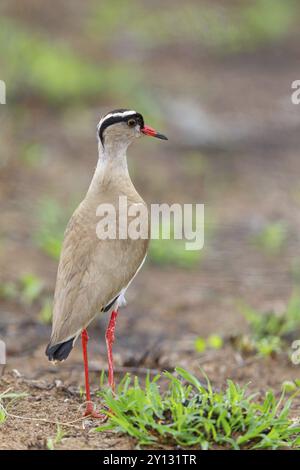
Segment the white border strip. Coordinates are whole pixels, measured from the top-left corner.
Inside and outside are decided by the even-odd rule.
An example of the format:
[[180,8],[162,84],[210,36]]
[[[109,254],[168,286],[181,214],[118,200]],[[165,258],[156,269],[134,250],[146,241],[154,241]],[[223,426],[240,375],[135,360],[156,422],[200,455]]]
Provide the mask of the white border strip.
[[108,119],[115,116],[118,117],[124,117],[136,114],[136,111],[132,110],[128,110],[130,111],[118,112],[114,113],[110,113],[103,117],[100,121],[98,125],[100,127],[103,123],[104,122]]

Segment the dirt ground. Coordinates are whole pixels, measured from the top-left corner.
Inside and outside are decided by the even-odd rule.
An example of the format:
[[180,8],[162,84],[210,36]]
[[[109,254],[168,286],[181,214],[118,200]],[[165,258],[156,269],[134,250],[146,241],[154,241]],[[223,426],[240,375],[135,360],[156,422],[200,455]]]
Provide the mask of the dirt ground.
[[[242,357],[229,343],[230,335],[248,330],[236,306],[239,299],[263,312],[272,309],[279,312],[284,310],[295,284],[293,267],[300,265],[300,203],[299,112],[290,102],[290,83],[297,78],[299,53],[292,40],[254,53],[218,58],[202,53],[195,61],[195,52],[183,44],[180,50],[171,48],[150,55],[146,65],[149,82],[165,99],[163,107],[165,128],[160,130],[171,138],[164,147],[158,142],[139,141],[129,152],[130,167],[136,187],[147,201],[188,202],[204,202],[209,220],[209,228],[202,257],[198,266],[188,269],[170,266],[157,266],[148,261],[128,291],[128,304],[119,314],[114,352],[118,380],[128,371],[143,377],[148,369],[154,373],[180,365],[198,374],[200,365],[216,387],[223,387],[228,377],[242,384],[250,383],[249,389],[264,393],[270,387],[280,396],[282,381],[299,378],[299,366],[293,365],[285,353],[273,358]],[[75,115],[49,109],[37,102],[23,100],[21,116],[8,106],[1,117],[3,159],[0,177],[1,210],[2,218],[0,259],[1,281],[16,281],[22,273],[33,272],[42,279],[49,295],[53,295],[57,262],[36,246],[31,235],[36,228],[35,206],[43,194],[54,196],[67,211],[84,195],[96,163],[95,125],[104,107],[120,107],[110,99],[108,103],[88,107]],[[7,420],[0,429],[0,449],[45,449],[49,438],[55,438],[58,421],[66,434],[56,449],[130,449],[136,447],[134,440],[117,434],[94,432],[95,422],[81,418],[83,399],[79,393],[85,383],[79,342],[66,363],[56,366],[48,363],[44,352],[52,328],[38,320],[39,304],[25,306],[16,301],[1,299],[0,334],[7,344],[7,364],[1,378],[0,391],[26,392],[26,397],[9,404]],[[169,100],[181,91],[188,107],[191,103],[206,114],[206,119],[226,125],[224,136],[217,126],[215,140],[199,141],[185,131],[182,123],[174,121]],[[280,254],[273,257],[261,252],[251,240],[264,223],[281,219],[288,225],[288,240]],[[108,318],[98,318],[90,328],[89,352],[93,391],[98,388],[100,371],[106,368],[104,332]],[[39,167],[25,167],[19,158],[21,144],[26,140],[41,143],[46,156]],[[219,334],[226,340],[223,350],[197,353],[194,347],[195,337]],[[236,139],[236,131],[242,122],[245,129],[244,138]],[[293,414],[299,415],[300,401],[295,400]],[[193,171],[188,170],[196,159],[200,162]],[[10,15],[17,16],[16,10],[7,8]],[[70,38],[77,32],[68,26]],[[55,20],[46,27],[51,32]],[[169,77],[161,83],[161,76]]]

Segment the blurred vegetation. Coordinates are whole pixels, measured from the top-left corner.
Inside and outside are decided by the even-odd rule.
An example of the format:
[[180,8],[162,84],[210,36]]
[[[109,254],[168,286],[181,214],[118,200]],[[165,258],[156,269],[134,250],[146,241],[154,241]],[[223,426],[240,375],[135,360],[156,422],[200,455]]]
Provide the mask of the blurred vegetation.
[[[177,234],[174,217],[170,221],[161,219],[159,227],[157,227],[157,232],[158,238],[151,239],[149,253],[149,258],[153,263],[161,266],[168,265],[175,266],[187,269],[192,268],[199,264],[202,257],[202,250],[187,250],[186,248],[187,238],[186,240],[180,226],[180,233]],[[194,231],[195,223],[195,210],[193,214],[194,219],[192,228]],[[177,239],[179,235],[183,236],[183,239]]]
[[287,229],[285,223],[280,221],[276,222],[270,223],[263,228],[259,234],[255,236],[253,240],[256,246],[260,249],[266,254],[275,256],[279,254],[282,250],[284,246],[287,239]]
[[[296,27],[296,13],[299,9],[296,0],[257,0],[250,2],[229,2],[225,5],[206,2],[184,2],[180,8],[172,8],[168,2],[151,5],[151,10],[148,3],[135,0],[131,0],[130,4],[121,0],[113,0],[109,2],[96,3],[94,15],[87,24],[87,30],[92,31],[94,36],[105,42],[111,43],[115,39],[134,42],[139,47],[153,48],[159,46],[177,44],[181,41],[197,43],[223,53],[232,53],[255,48],[261,45],[284,37],[292,27]],[[100,30],[103,34],[99,35]]]
[[53,302],[52,297],[47,297],[43,299],[43,300],[40,312],[38,314],[38,321],[43,324],[51,324],[52,320],[53,306]]
[[45,197],[38,203],[37,216],[38,229],[34,235],[34,240],[39,247],[48,255],[56,260],[59,259],[64,233],[68,219],[72,213],[71,209],[67,212],[54,198]]
[[300,333],[300,296],[298,292],[294,292],[289,301],[284,313],[278,314],[272,311],[264,313],[256,310],[242,303],[239,303],[239,310],[247,321],[251,333],[244,335],[238,335],[232,338],[232,342],[236,348],[245,353],[257,353],[262,356],[267,356],[278,353],[287,349],[290,345],[290,343],[294,336]]
[[39,278],[32,274],[24,274],[20,279],[21,297],[24,303],[31,305],[34,301],[38,299],[42,291],[44,286],[42,281]]
[[[156,228],[159,237],[151,239],[149,251],[149,260],[154,264],[161,266],[174,266],[185,269],[189,269],[196,268],[210,248],[210,244],[214,236],[215,228],[215,217],[211,210],[205,207],[204,223],[204,227],[199,228],[200,218],[196,219],[195,205],[192,214],[193,219],[192,223],[192,227],[188,228],[191,232],[195,232],[196,226],[198,231],[204,228],[204,247],[200,250],[186,250],[186,243],[189,242],[184,236],[181,240],[175,238],[176,228],[172,217],[169,224],[166,220],[160,221],[160,225]],[[170,239],[168,237],[170,232]]]
[[151,240],[149,252],[149,257],[150,261],[157,265],[164,266],[175,266],[186,269],[194,267],[198,265],[200,261],[202,256],[201,251],[197,250],[186,250],[185,245],[185,240],[176,240],[171,238],[170,240],[162,239],[161,238],[156,240]]
[[27,142],[23,147],[23,149],[21,149],[20,156],[20,160],[27,166],[31,168],[34,168],[39,166],[43,158],[44,152],[45,154],[43,147],[39,143],[33,142]]
[[6,300],[12,300],[20,302],[25,305],[31,305],[38,299],[39,299],[44,287],[43,283],[38,277],[31,273],[28,273],[21,276],[17,282],[3,282],[0,286],[0,297]]
[[193,179],[197,178],[198,182],[200,177],[204,177],[207,173],[209,169],[210,164],[209,159],[206,155],[198,151],[190,151],[185,153],[184,158],[181,162],[181,170],[189,179]]
[[222,337],[216,334],[211,334],[208,338],[198,337],[196,338],[195,343],[195,350],[200,353],[202,353],[208,348],[217,350],[222,348],[223,346],[223,341]]
[[300,390],[300,379],[296,379],[293,381],[284,381],[282,384],[282,391],[288,394],[293,394],[298,391]]
[[[127,41],[139,48],[143,47],[150,48],[176,44],[184,38],[185,42],[191,42],[214,49],[219,52],[228,53],[249,49],[284,37],[296,24],[296,14],[299,9],[296,0],[256,0],[252,2],[230,3],[225,7],[207,2],[186,2],[179,8],[170,8],[168,2],[149,8],[149,4],[133,0],[129,3],[122,0],[113,0],[109,2],[95,3],[85,23],[86,31],[92,41],[112,50],[114,41],[121,41],[126,52]],[[155,109],[155,114],[159,112],[159,106],[155,106],[152,96],[144,90],[143,81],[144,77],[140,67],[135,67],[133,72],[131,64],[124,58],[117,56],[101,64],[83,57],[65,41],[54,39],[30,29],[20,22],[3,16],[0,20],[0,63],[4,79],[9,85],[10,101],[14,95],[16,100],[23,96],[36,96],[52,105],[82,103],[96,96],[99,99],[113,97],[115,101],[131,100],[147,109]]]
[[10,281],[0,283],[0,299],[8,301],[12,301],[20,304],[24,307],[30,307],[35,305],[40,309],[37,316],[38,322],[45,324],[50,324],[52,319],[52,297],[46,294],[44,283],[39,277],[32,273],[27,273],[19,277],[21,278],[14,282]]
[[120,61],[102,66],[92,63],[82,57],[66,43],[52,40],[28,29],[20,23],[3,18],[0,21],[0,64],[3,71],[2,77],[9,85],[10,100],[24,97],[37,96],[51,105],[82,103],[93,97],[108,97],[113,95],[114,99],[122,101],[125,96],[130,97],[135,89],[141,81],[141,76],[138,71],[133,75],[129,67]]
[[296,256],[291,262],[290,271],[293,281],[295,285],[300,284],[300,258]]

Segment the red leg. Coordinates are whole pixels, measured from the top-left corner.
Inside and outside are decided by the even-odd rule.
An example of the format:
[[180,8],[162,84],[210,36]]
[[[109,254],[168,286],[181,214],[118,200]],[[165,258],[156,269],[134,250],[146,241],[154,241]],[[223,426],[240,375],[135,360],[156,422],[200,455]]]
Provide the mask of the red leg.
[[87,344],[89,339],[88,334],[86,329],[84,329],[81,334],[84,365],[85,378],[86,398],[87,406],[86,404],[86,409],[84,415],[85,416],[90,416],[96,418],[104,418],[104,416],[98,413],[94,410],[94,408],[93,404],[91,400],[90,390],[89,379],[88,358],[87,349]]
[[118,312],[119,311],[114,311],[111,313],[111,317],[107,328],[105,338],[106,336],[106,340],[108,359],[108,378],[109,384],[113,392],[115,391],[114,372],[113,357],[112,348],[115,338],[114,334],[116,323]]

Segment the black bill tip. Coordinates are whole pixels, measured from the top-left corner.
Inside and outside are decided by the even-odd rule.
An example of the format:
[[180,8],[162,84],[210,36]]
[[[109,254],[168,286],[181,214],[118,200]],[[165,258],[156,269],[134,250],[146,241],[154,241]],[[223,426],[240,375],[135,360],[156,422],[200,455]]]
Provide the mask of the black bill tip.
[[160,133],[155,133],[157,134],[153,136],[162,140],[168,140],[168,138],[164,135]]

